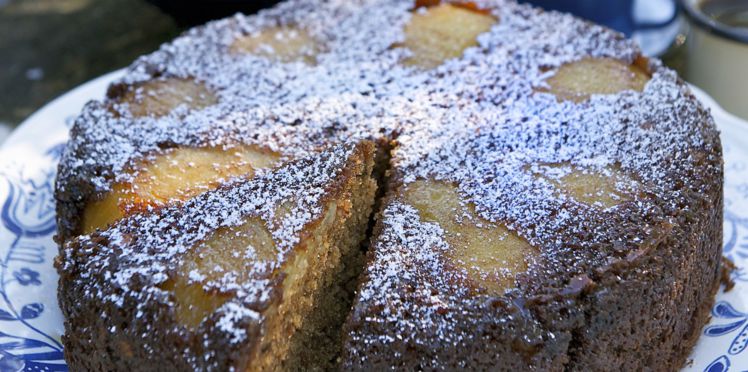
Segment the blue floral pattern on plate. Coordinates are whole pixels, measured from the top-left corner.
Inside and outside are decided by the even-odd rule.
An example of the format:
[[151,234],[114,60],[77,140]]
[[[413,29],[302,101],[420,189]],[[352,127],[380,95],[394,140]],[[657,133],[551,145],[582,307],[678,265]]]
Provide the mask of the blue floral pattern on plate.
[[[52,271],[51,263],[56,253],[51,237],[55,231],[55,207],[53,197],[53,185],[55,173],[55,164],[59,159],[61,146],[57,145],[45,152],[49,169],[42,170],[40,177],[27,177],[19,168],[0,171],[0,181],[7,183],[7,190],[0,211],[0,222],[3,228],[3,241],[10,237],[7,249],[0,249],[0,370],[5,371],[67,371],[63,356],[63,348],[59,338],[49,334],[38,322],[49,312],[47,308],[56,307],[55,301],[39,301],[31,296],[18,296],[33,287],[43,287],[41,271]],[[24,331],[19,333],[11,332],[11,328]],[[53,297],[55,293],[53,289],[49,294]],[[15,327],[5,327],[12,323]]]
[[[748,368],[748,307],[746,302],[748,291],[748,208],[748,146],[744,138],[748,137],[748,124],[739,123],[738,134],[742,129],[742,134],[732,140],[730,130],[722,128],[725,158],[725,198],[723,255],[737,265],[736,269],[732,274],[732,278],[736,284],[734,289],[726,293],[720,293],[712,310],[712,321],[703,329],[701,343],[709,343],[712,360],[700,369],[707,372],[744,371]],[[717,113],[717,119],[722,114]]]
[[[58,277],[52,263],[59,250],[52,239],[55,229],[55,207],[53,195],[56,167],[67,135],[66,118],[76,115],[84,103],[90,99],[103,96],[108,83],[120,75],[120,71],[105,76],[78,88],[53,102],[28,119],[10,138],[0,152],[0,371],[67,371],[60,338],[63,333],[63,319],[57,303],[56,294]],[[719,372],[748,370],[748,253],[748,124],[726,113],[700,90],[694,89],[696,96],[710,108],[723,135],[725,171],[724,254],[738,266],[733,275],[736,285],[732,291],[719,293],[712,311],[712,320],[704,329],[685,371]]]

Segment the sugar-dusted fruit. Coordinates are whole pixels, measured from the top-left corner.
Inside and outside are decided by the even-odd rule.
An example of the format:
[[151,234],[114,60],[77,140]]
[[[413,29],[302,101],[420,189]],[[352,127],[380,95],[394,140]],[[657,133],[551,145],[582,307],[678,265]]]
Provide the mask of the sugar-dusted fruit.
[[226,276],[234,276],[241,282],[247,281],[248,267],[252,266],[259,267],[275,258],[277,251],[271,235],[263,221],[258,218],[250,218],[240,226],[220,229],[209,238],[193,247],[181,258],[182,262],[177,274],[162,285],[163,289],[173,291],[176,304],[176,318],[178,323],[190,329],[195,329],[207,317],[232,297],[216,289],[211,290],[209,283],[219,283]]
[[309,35],[305,30],[294,27],[272,27],[259,32],[239,37],[233,43],[230,48],[233,53],[248,53],[283,62],[302,61],[312,65],[315,61],[315,56],[319,51],[319,46],[316,40]]
[[592,94],[614,94],[625,90],[642,91],[650,78],[645,69],[645,64],[643,60],[630,64],[619,60],[608,58],[586,58],[562,65],[546,82],[550,88],[546,91],[554,95],[560,100],[566,100],[580,102],[587,100]]
[[538,167],[538,175],[553,184],[561,193],[565,194],[580,203],[601,208],[611,208],[631,199],[637,184],[618,167],[612,165],[601,169],[583,168],[563,163],[543,165]]
[[481,34],[488,31],[498,21],[494,17],[471,6],[464,5],[441,4],[430,7],[420,7],[416,9],[410,21],[405,27],[405,40],[402,46],[410,50],[413,54],[405,60],[404,64],[427,68],[433,68],[438,66],[448,59],[460,57],[466,48],[477,45],[476,38]]
[[105,227],[122,217],[147,208],[160,206],[173,201],[183,201],[215,187],[224,182],[236,177],[252,177],[256,169],[272,167],[278,160],[277,154],[251,146],[238,146],[230,148],[217,147],[182,147],[169,149],[141,160],[129,169],[132,181],[115,183],[109,192],[90,202],[84,210],[82,225],[83,233],[90,233],[97,229]]
[[430,181],[417,181],[408,185],[404,193],[405,201],[417,209],[422,221],[436,223],[444,230],[446,239],[450,245],[450,250],[447,254],[448,264],[459,270],[464,270],[468,278],[477,288],[493,295],[501,295],[508,289],[514,288],[516,275],[527,270],[528,262],[537,252],[528,242],[502,224],[489,222],[479,217],[472,206],[462,201],[456,187],[446,183]]
[[158,117],[166,115],[179,106],[184,105],[191,109],[200,109],[217,103],[217,96],[203,84],[190,79],[172,78],[161,78],[148,81],[128,88],[117,101],[118,104],[124,104],[132,115],[136,117],[153,116]]

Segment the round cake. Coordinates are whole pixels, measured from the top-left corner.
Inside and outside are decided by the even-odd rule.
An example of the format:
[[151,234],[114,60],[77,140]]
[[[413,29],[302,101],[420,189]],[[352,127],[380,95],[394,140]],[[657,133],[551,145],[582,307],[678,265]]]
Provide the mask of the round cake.
[[132,64],[101,101],[89,102],[75,122],[57,177],[59,301],[65,318],[65,356],[72,370],[323,370],[442,369],[541,370],[678,370],[685,362],[707,318],[719,285],[722,232],[722,150],[714,121],[681,80],[658,60],[644,58],[636,45],[618,33],[567,15],[507,1],[289,0],[253,16],[238,15],[195,28]]

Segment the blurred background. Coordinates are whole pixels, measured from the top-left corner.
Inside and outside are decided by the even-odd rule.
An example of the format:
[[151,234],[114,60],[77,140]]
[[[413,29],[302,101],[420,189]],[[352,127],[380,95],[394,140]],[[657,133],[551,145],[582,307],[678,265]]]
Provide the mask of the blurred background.
[[138,56],[158,48],[161,43],[176,36],[180,29],[174,19],[145,1],[137,0],[0,0],[0,125],[6,130],[16,126],[33,112],[52,99],[80,84],[95,77],[127,65]]
[[[54,98],[93,78],[128,65],[138,56],[154,50],[162,43],[173,38],[188,27],[238,12],[251,13],[275,2],[271,0],[0,0],[0,141],[29,115]],[[734,18],[735,27],[748,31],[748,0],[679,1],[680,5],[672,0],[529,0],[537,5],[570,12],[617,29],[638,41],[647,55],[659,57],[689,80],[688,63],[693,57],[686,46],[689,33],[689,25],[699,24],[697,11],[717,3],[723,4],[716,13]],[[720,35],[706,26],[719,17],[707,13],[706,21],[701,20],[710,35]],[[744,70],[748,69],[748,57],[737,57]],[[720,37],[735,42],[741,41],[728,34]],[[697,83],[714,96],[714,90]],[[748,45],[748,35],[743,46]],[[743,101],[747,111],[748,101]]]

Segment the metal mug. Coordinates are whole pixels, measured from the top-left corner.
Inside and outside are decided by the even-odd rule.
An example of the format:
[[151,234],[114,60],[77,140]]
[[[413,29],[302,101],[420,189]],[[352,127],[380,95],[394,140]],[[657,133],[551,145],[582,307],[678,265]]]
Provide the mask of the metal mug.
[[748,0],[680,0],[682,8],[689,22],[689,29],[686,38],[686,49],[685,74],[687,80],[706,91],[727,110],[743,118],[748,120]]

